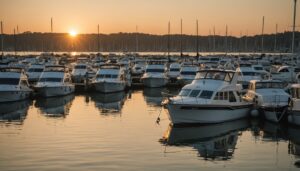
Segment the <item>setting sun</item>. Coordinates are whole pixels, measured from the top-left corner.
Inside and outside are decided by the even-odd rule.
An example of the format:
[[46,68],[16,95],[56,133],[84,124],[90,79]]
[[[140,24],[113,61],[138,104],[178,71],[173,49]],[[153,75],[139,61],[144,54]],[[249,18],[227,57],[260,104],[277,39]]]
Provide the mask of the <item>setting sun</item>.
[[69,34],[71,37],[76,37],[77,36],[77,32],[75,30],[71,30],[70,29]]

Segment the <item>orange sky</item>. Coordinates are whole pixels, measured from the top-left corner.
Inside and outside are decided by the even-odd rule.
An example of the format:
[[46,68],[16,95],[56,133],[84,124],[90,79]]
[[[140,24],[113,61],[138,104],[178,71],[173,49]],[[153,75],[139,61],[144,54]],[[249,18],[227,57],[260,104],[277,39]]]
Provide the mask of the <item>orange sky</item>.
[[[278,31],[291,30],[293,9],[293,0],[0,0],[0,19],[4,24],[4,33],[13,33],[13,28],[18,25],[20,32],[28,31],[37,32],[50,32],[50,18],[53,17],[54,25],[54,32],[68,32],[73,29],[80,33],[97,33],[97,24],[100,24],[100,32],[105,34],[119,32],[135,32],[137,24],[139,32],[157,34],[167,34],[167,22],[171,20],[171,33],[180,33],[180,19],[183,18],[183,34],[195,34],[195,23],[197,18],[199,21],[199,34],[204,35],[208,35],[215,25],[216,30],[216,34],[225,34],[225,26],[227,23],[229,30],[229,34],[238,36],[241,32],[246,35],[247,30],[249,35],[261,33],[262,16],[265,16],[265,33],[274,33],[276,22],[278,25]],[[298,9],[297,20],[297,24],[300,20],[300,11]]]

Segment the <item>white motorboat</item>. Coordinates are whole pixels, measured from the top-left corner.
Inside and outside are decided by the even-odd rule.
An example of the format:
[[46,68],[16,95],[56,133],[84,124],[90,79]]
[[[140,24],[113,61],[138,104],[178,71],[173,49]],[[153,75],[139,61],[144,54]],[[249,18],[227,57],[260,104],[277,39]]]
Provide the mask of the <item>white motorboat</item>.
[[264,115],[266,119],[274,122],[278,122],[283,118],[287,111],[288,103],[289,103],[290,95],[285,92],[284,87],[285,89],[285,84],[282,82],[278,80],[251,80],[249,86],[249,88],[247,92],[243,97],[246,101],[253,102],[256,108],[261,111]]
[[34,64],[30,66],[27,71],[28,78],[28,82],[30,83],[34,83],[33,84],[37,82],[39,80],[40,76],[44,70],[45,66],[41,64]]
[[149,61],[146,67],[146,71],[145,72],[141,78],[142,83],[147,87],[161,87],[165,86],[168,82],[168,78],[166,73],[167,69],[165,64],[164,61]]
[[86,76],[87,78],[88,69],[88,65],[84,63],[79,63],[75,65],[74,65],[73,69],[71,73],[71,76],[73,83],[85,83],[83,82],[87,79]]
[[194,80],[197,73],[199,69],[200,68],[196,65],[183,65],[182,67],[181,65],[180,73],[177,79],[178,79],[178,81],[181,85],[185,85],[189,84]]
[[127,83],[128,80],[126,80],[126,73],[125,71],[120,65],[116,64],[107,64],[101,66],[96,75],[96,76],[92,82],[92,83],[96,90],[97,91],[104,93],[109,93],[123,91],[125,90]]
[[177,78],[178,78],[180,74],[181,64],[177,63],[174,63],[170,64],[170,65],[167,75],[170,81],[170,82],[175,83],[173,82],[177,82]]
[[261,72],[256,71],[252,66],[251,64],[240,64],[240,65],[236,70],[239,76],[238,79],[238,83],[242,85],[244,92],[248,89],[249,83],[252,80],[259,80],[263,79]]
[[75,91],[75,87],[73,83],[71,81],[71,76],[68,71],[64,66],[58,65],[48,65],[50,66],[45,66],[45,70],[44,71],[41,75],[39,80],[37,83],[34,87],[34,88],[39,96],[48,97],[60,96],[70,94],[74,92]]
[[12,67],[4,67],[0,68],[0,102],[10,102],[22,100],[29,98],[29,97],[32,92],[33,91],[29,88],[28,79],[23,69],[22,68]]
[[168,100],[165,104],[167,105],[169,120],[174,124],[199,123],[218,123],[237,119],[247,117],[250,109],[252,107],[252,103],[246,102],[242,99],[240,95],[241,87],[237,83],[237,74],[235,71],[221,70],[202,70],[197,73],[194,81],[190,84],[183,87],[180,93],[176,96],[168,99]]
[[290,91],[291,95],[291,100],[289,106],[289,111],[288,122],[292,124],[299,125],[300,125],[300,84],[292,84],[291,87]]

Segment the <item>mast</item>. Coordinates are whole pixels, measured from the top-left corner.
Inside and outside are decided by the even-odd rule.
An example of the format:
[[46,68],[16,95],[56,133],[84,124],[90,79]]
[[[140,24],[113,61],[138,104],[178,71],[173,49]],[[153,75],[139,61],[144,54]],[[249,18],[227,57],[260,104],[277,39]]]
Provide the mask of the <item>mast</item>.
[[213,51],[214,54],[216,50],[215,39],[215,25],[213,28],[213,49],[214,53]]
[[180,35],[180,57],[182,58],[183,57],[182,44],[182,20],[181,18],[180,25],[181,30]]
[[17,49],[16,38],[16,30],[15,27],[13,31],[14,37],[14,46],[15,58],[17,55],[17,51],[16,53]]
[[51,32],[51,53],[53,54],[54,49],[53,46],[53,33],[52,35],[53,31],[53,20],[51,16],[51,24],[50,22],[51,26],[51,29],[50,27],[51,30],[50,29]]
[[99,30],[100,32],[99,23],[97,26],[97,48],[99,54],[100,52],[100,39]]
[[4,44],[3,37],[4,39],[3,28],[3,23],[1,20],[1,52],[2,50],[1,54],[1,58],[5,57],[4,56],[4,45],[3,42]]
[[136,31],[135,36],[136,34],[135,38],[136,50],[135,50],[137,54],[139,50],[138,39],[138,27],[136,24]]
[[167,54],[169,62],[170,62],[170,20],[168,23],[168,34],[167,39],[168,37],[167,42]]
[[246,31],[245,44],[245,52],[248,52],[248,30]]
[[198,30],[198,20],[196,20],[196,52],[197,50],[196,55],[197,59],[199,56],[199,43]]
[[274,43],[274,52],[276,52],[277,46],[277,36],[278,28],[278,24],[276,24],[275,30]]
[[262,28],[261,41],[261,51],[263,54],[264,50],[264,26],[265,18],[263,15],[262,24]]
[[228,27],[226,24],[225,35],[225,49],[227,55],[228,52]]
[[296,10],[297,0],[294,0],[294,9],[293,22],[293,26],[292,41],[292,51],[291,49],[292,53],[294,53],[295,38],[295,29],[296,25],[295,27],[296,21]]

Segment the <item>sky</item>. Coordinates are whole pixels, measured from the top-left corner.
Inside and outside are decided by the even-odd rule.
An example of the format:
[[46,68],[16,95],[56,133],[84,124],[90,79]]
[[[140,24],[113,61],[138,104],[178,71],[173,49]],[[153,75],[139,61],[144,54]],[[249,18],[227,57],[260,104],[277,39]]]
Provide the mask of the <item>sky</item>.
[[[28,31],[35,32],[50,32],[50,24],[51,16],[53,19],[53,26],[54,32],[61,32],[66,33],[73,30],[79,33],[97,33],[97,25],[100,24],[100,32],[105,34],[121,32],[135,32],[137,27],[139,32],[162,35],[167,34],[168,26],[170,20],[172,34],[180,33],[180,20],[183,19],[183,34],[196,34],[196,21],[198,18],[199,26],[199,34],[204,35],[213,34],[213,27],[217,35],[224,35],[226,26],[228,24],[228,34],[236,36],[261,34],[262,26],[262,17],[265,16],[265,33],[274,33],[278,23],[278,33],[292,29],[292,21],[294,0],[0,0],[0,19],[3,23],[4,33],[13,34],[13,29],[18,26],[20,32]],[[300,25],[300,11],[298,10],[296,25]],[[300,0],[297,6],[299,7]]]

